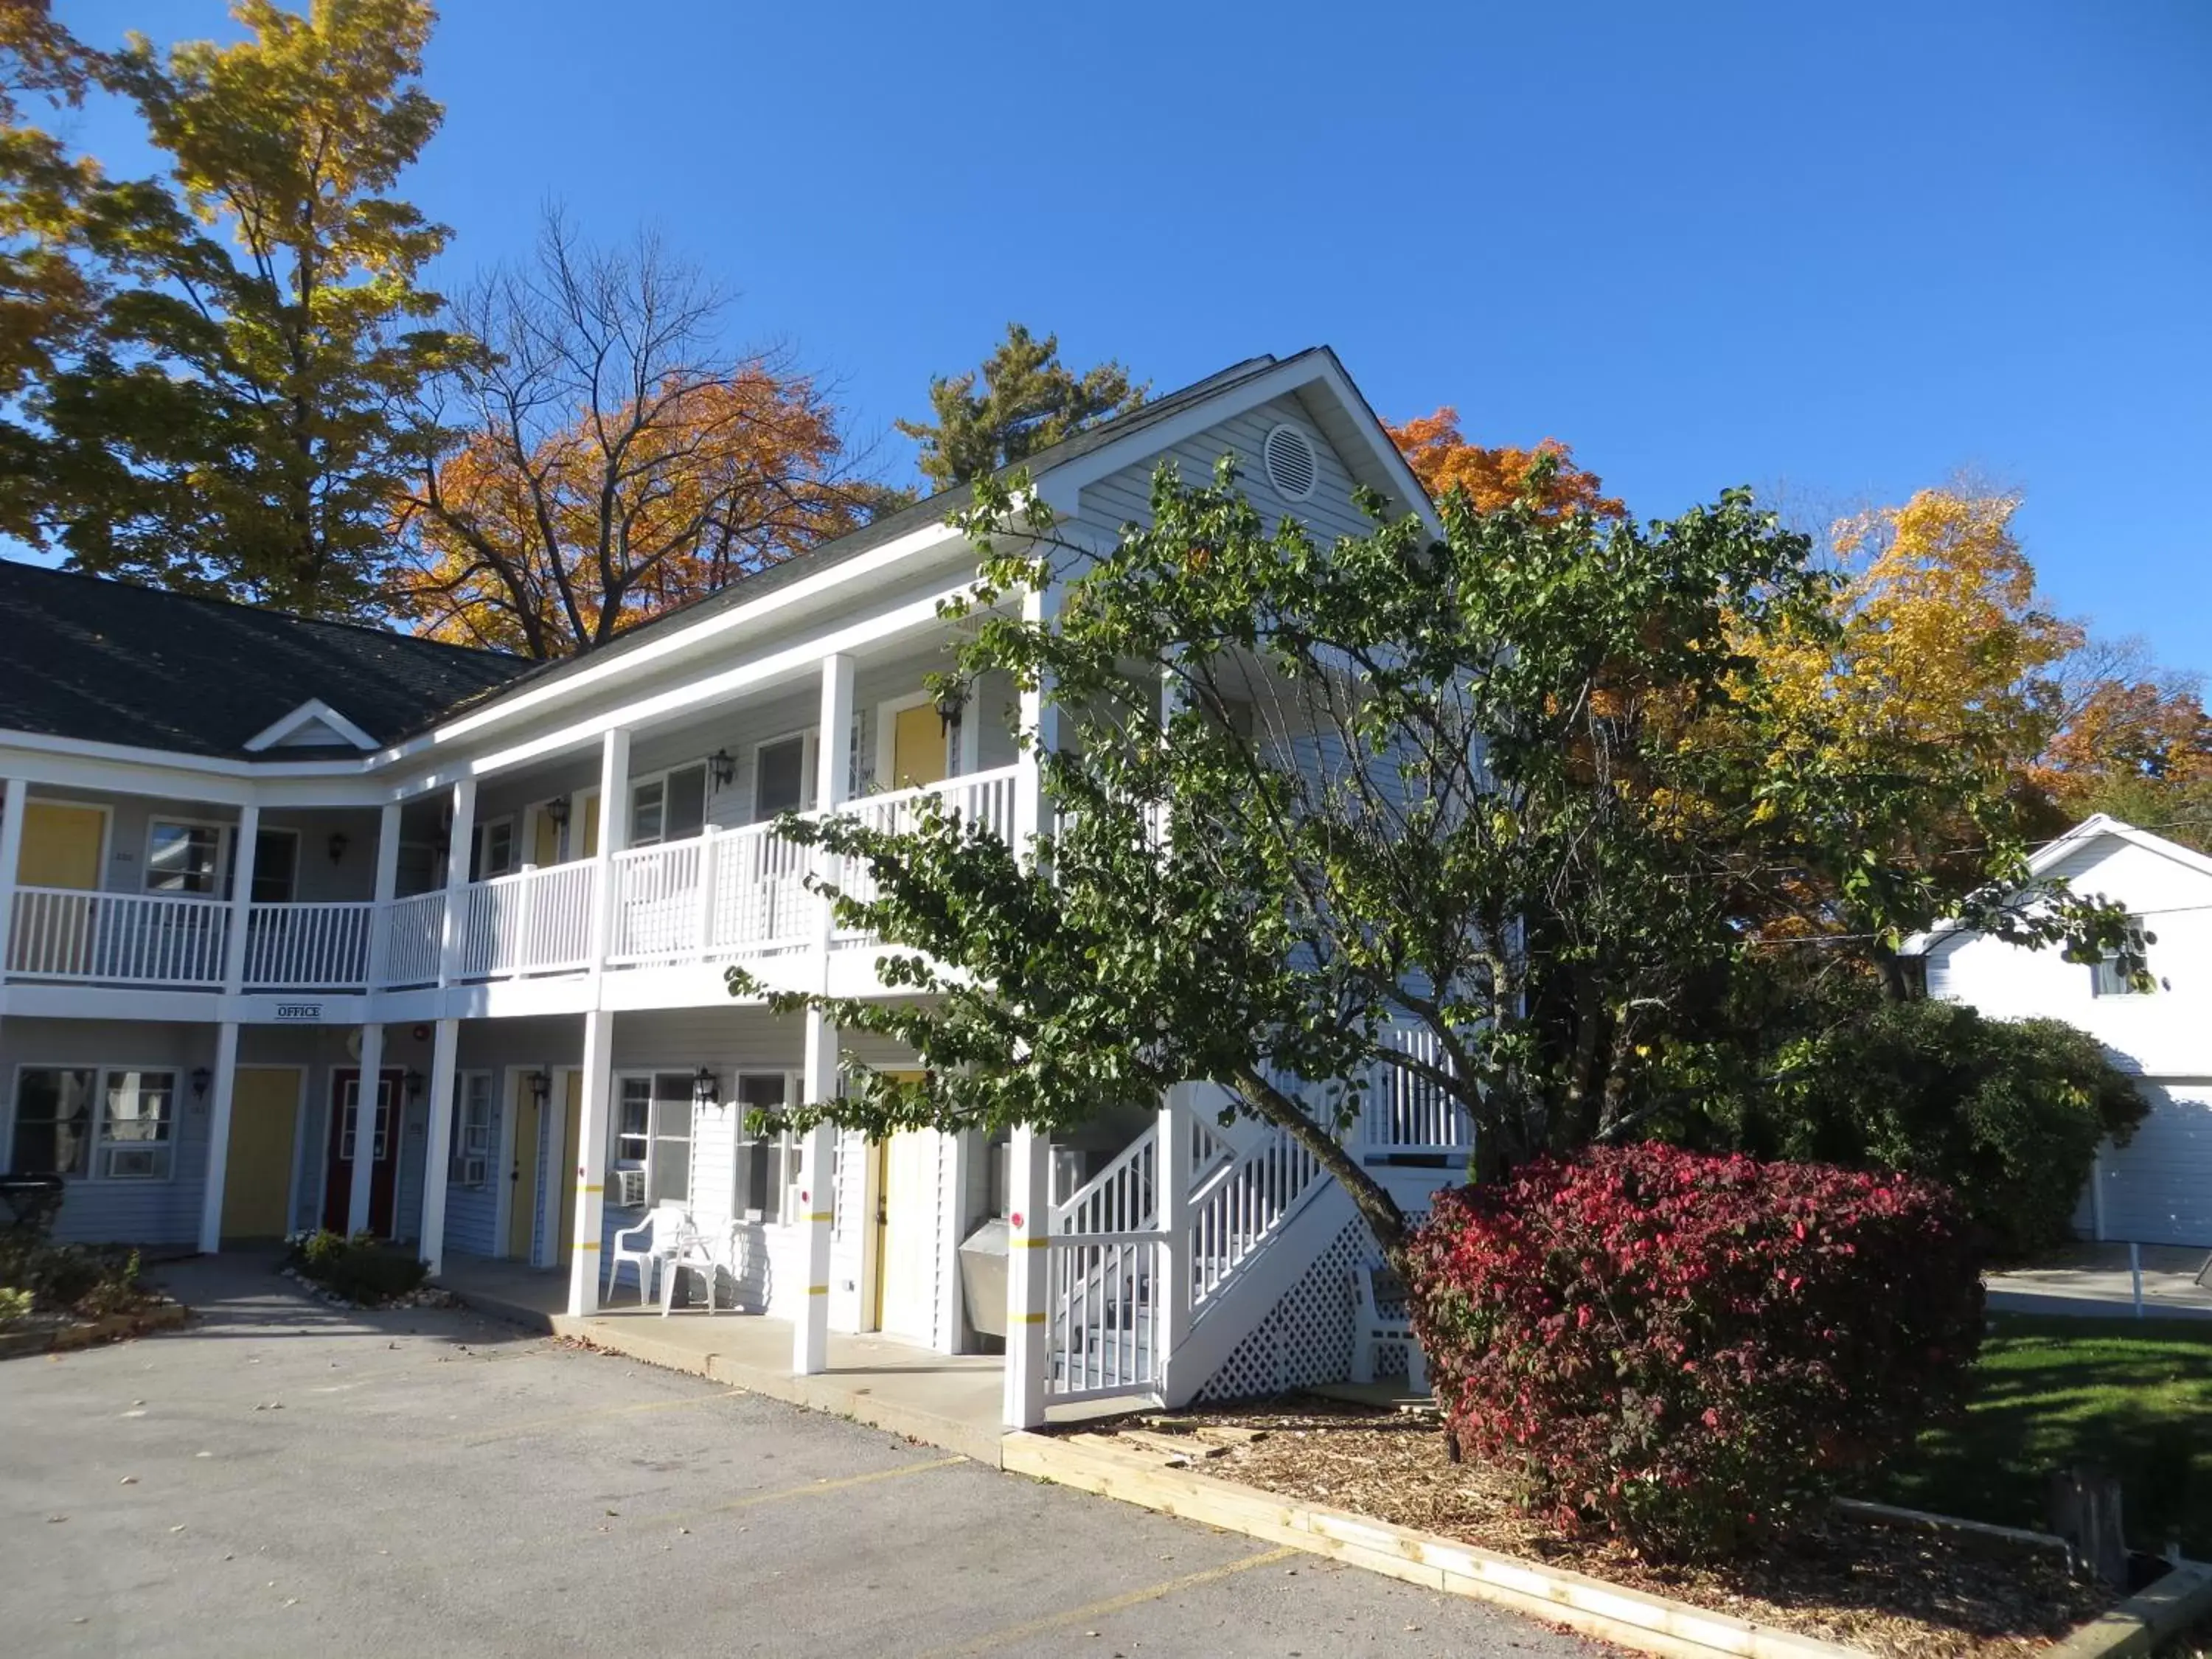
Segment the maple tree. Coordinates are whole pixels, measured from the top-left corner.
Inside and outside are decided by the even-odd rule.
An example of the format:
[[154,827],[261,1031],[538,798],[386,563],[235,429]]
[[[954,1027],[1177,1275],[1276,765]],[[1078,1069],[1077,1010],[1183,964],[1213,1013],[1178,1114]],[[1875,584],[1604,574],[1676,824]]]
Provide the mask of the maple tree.
[[880,499],[857,472],[829,395],[781,351],[732,352],[723,339],[724,296],[696,270],[647,235],[619,250],[588,248],[556,213],[547,217],[534,264],[495,273],[455,303],[453,326],[482,345],[440,384],[420,413],[415,473],[395,495],[393,528],[404,556],[392,588],[394,605],[431,635],[545,659],[596,648],[638,620],[688,602],[866,521]]
[[11,7],[8,15],[15,83],[70,99],[94,84],[134,106],[167,170],[157,179],[119,179],[11,115],[0,192],[10,246],[7,364],[18,395],[0,475],[0,520],[36,545],[60,547],[78,568],[322,615],[375,615],[386,550],[385,503],[399,464],[398,407],[450,358],[456,343],[431,322],[440,301],[418,279],[450,234],[391,192],[441,123],[442,110],[417,85],[434,14],[424,0],[317,0],[306,17],[264,0],[238,0],[232,11],[246,37],[230,45],[192,40],[163,51],[137,34],[118,53],[88,53]]
[[1134,384],[1121,364],[1111,361],[1077,374],[1060,362],[1058,336],[1036,337],[1021,324],[1009,323],[1006,335],[976,370],[932,380],[929,394],[933,422],[896,421],[896,429],[921,444],[919,470],[940,490],[1013,464],[1097,422],[1141,405],[1149,386]]
[[1462,491],[1476,511],[1493,512],[1520,501],[1536,479],[1538,510],[1550,517],[1583,511],[1601,519],[1623,519],[1627,510],[1620,499],[1604,495],[1600,477],[1574,464],[1571,447],[1548,437],[1530,449],[1514,447],[1487,447],[1469,442],[1463,437],[1457,410],[1447,404],[1432,414],[1384,428],[1431,497],[1440,501],[1449,491]]

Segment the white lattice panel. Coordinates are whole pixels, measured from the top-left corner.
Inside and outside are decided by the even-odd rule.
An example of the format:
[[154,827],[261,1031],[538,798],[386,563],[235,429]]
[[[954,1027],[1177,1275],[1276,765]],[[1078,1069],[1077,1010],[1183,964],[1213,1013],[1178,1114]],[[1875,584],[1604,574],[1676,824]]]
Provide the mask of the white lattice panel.
[[1373,1238],[1364,1222],[1356,1218],[1346,1224],[1200,1391],[1199,1400],[1212,1401],[1266,1397],[1298,1388],[1344,1380],[1349,1372],[1354,1328],[1351,1269],[1376,1254]]

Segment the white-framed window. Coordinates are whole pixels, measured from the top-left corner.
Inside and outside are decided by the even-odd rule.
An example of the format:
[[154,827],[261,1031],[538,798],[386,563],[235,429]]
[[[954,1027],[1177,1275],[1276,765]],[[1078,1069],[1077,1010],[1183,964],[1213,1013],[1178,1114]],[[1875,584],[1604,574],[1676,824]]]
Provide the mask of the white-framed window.
[[510,815],[476,824],[471,834],[470,880],[485,880],[512,872],[516,867],[515,821]]
[[251,898],[254,903],[288,903],[294,898],[298,869],[301,839],[298,830],[279,827],[260,829],[256,835]]
[[81,1177],[90,1173],[90,1154],[97,1103],[97,1069],[90,1066],[24,1066],[17,1073],[9,1169],[17,1173],[57,1174]]
[[[2091,968],[2092,995],[2100,998],[2139,995],[2142,994],[2130,978],[2120,953],[2108,953]],[[2130,921],[2130,941],[2125,963],[2148,972],[2148,941],[2139,923]]]
[[692,1076],[690,1073],[664,1072],[619,1075],[613,1155],[617,1163],[643,1170],[646,1203],[684,1202],[689,1197],[692,1117]]
[[115,1066],[27,1065],[18,1070],[9,1166],[18,1173],[50,1173],[100,1181],[164,1181],[173,1175],[177,1130],[177,1073],[174,1070]]
[[647,846],[687,838],[700,834],[706,822],[708,764],[702,760],[632,781],[630,845]]
[[105,1099],[95,1154],[99,1176],[109,1180],[166,1180],[172,1175],[177,1123],[176,1073],[164,1070],[112,1069],[106,1073]]
[[754,746],[752,822],[767,821],[783,811],[804,811],[813,805],[813,777],[815,770],[815,733],[811,729],[766,740]]
[[459,1187],[478,1190],[488,1185],[496,1126],[496,1113],[493,1073],[483,1070],[458,1073],[455,1083],[452,1145],[450,1151],[449,1181]]
[[149,892],[220,897],[225,884],[227,828],[220,823],[155,817],[149,824],[144,890]]
[[799,1151],[795,1137],[787,1128],[765,1136],[755,1134],[745,1124],[753,1111],[777,1109],[789,1104],[796,1091],[792,1075],[782,1073],[740,1073],[736,1080],[736,1109],[740,1115],[736,1163],[734,1206],[736,1212],[772,1224],[800,1219],[787,1214],[787,1196],[799,1173]]

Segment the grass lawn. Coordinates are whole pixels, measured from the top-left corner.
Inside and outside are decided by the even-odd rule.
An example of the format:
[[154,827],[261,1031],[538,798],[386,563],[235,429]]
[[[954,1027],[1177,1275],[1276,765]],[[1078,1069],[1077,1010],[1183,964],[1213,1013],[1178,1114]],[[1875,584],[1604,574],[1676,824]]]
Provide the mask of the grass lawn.
[[1926,1435],[1911,1455],[1893,1464],[1871,1497],[2001,1524],[2041,1525],[2048,1471],[2075,1462],[2100,1464],[2122,1481],[2125,1527],[2131,1545],[2159,1551],[2174,1537],[2194,1559],[2212,1559],[2212,1322],[2078,1318],[1996,1314],[1976,1370],[1975,1394],[1964,1422]]

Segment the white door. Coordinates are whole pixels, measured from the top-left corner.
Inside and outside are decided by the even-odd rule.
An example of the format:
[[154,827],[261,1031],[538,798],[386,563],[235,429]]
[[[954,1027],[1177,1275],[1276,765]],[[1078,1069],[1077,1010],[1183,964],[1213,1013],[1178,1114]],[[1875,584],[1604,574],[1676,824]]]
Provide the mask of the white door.
[[896,1133],[882,1145],[881,1218],[878,1252],[879,1328],[886,1334],[924,1344],[934,1344],[939,1259],[939,1158],[940,1137],[934,1130]]
[[2106,1149],[2101,1158],[2104,1235],[2107,1239],[2146,1243],[2212,1247],[2212,1083],[2175,1083],[2166,1085],[2138,1084],[2151,1109],[2126,1147]]

